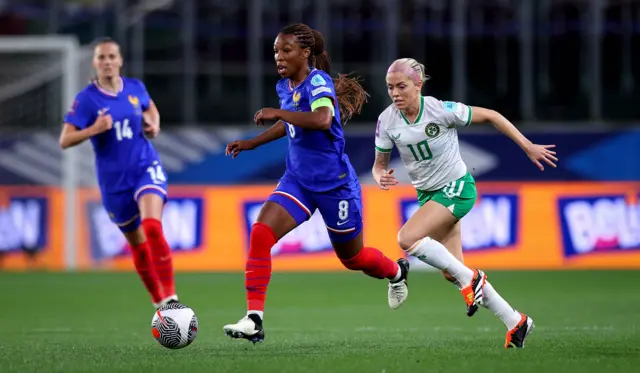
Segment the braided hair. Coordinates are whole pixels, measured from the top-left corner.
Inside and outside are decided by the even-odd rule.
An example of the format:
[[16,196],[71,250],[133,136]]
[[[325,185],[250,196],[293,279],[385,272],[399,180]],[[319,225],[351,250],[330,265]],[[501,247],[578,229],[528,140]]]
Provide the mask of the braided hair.
[[[325,48],[323,35],[318,31],[311,28],[307,24],[298,23],[285,26],[279,34],[296,36],[297,41],[302,49],[310,48],[310,53],[308,61],[309,65],[330,74],[331,72],[331,60],[329,55]],[[352,77],[347,74],[338,74],[337,78],[333,78],[338,104],[343,125],[355,114],[359,114],[369,95],[360,84],[360,77]]]
[[420,63],[416,60],[412,58],[402,58],[394,61],[389,67],[387,73],[396,72],[400,72],[405,73],[417,86],[419,83],[423,83],[430,79],[430,76],[426,74],[426,69],[424,65]]

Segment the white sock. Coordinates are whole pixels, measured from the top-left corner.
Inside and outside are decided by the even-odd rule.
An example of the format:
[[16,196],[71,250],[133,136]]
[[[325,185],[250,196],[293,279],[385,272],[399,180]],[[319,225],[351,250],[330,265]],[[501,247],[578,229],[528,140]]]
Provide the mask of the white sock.
[[483,306],[493,312],[499,319],[503,321],[509,331],[512,329],[521,321],[521,314],[509,305],[497,292],[488,281],[484,286],[484,297],[482,303]]
[[460,282],[456,280],[457,281],[452,282],[453,285],[457,287],[458,290],[462,290],[464,288]]
[[441,270],[445,270],[461,284],[470,284],[473,278],[474,272],[461,262],[453,255],[439,242],[427,237],[419,241],[407,251],[407,253],[436,268]]
[[263,320],[264,311],[253,310],[249,310],[248,312],[247,310],[247,316],[251,314],[256,314],[261,318],[259,319]]
[[398,266],[398,270],[396,276],[391,280],[389,281],[393,282],[397,282],[400,279],[402,275],[402,271],[399,265]]

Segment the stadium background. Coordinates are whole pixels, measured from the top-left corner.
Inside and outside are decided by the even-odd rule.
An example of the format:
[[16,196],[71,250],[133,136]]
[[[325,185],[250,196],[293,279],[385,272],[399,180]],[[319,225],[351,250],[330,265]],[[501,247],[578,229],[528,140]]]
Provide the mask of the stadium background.
[[[539,172],[516,145],[487,125],[476,125],[459,132],[462,155],[478,183],[480,198],[476,207],[463,221],[463,243],[469,264],[489,269],[640,268],[640,146],[640,105],[640,62],[638,58],[640,5],[633,1],[442,1],[305,1],[251,0],[111,1],[3,1],[0,5],[0,270],[52,269],[59,270],[132,269],[126,244],[103,210],[95,186],[92,151],[87,144],[63,155],[56,143],[62,116],[73,94],[90,79],[91,41],[108,34],[122,44],[126,74],[143,79],[162,116],[162,134],[154,143],[160,153],[172,187],[164,219],[167,236],[175,252],[175,266],[178,271],[242,271],[249,228],[259,208],[283,172],[287,141],[283,139],[232,160],[224,156],[224,144],[236,138],[249,138],[259,131],[250,121],[256,109],[277,104],[274,88],[277,77],[270,52],[274,36],[285,23],[301,20],[324,32],[335,72],[356,72],[371,96],[363,112],[346,125],[347,151],[364,185],[365,241],[395,256],[402,255],[395,241],[397,231],[416,207],[413,188],[405,185],[388,192],[378,190],[370,178],[376,117],[389,103],[384,82],[386,67],[394,58],[410,56],[424,62],[431,77],[424,94],[496,109],[515,122],[535,142],[558,145],[559,168]],[[274,250],[274,270],[341,270],[340,262],[334,258],[322,221],[316,216],[281,241]],[[407,177],[395,151],[391,162],[405,182]]]
[[[0,0],[0,290],[4,307],[0,308],[0,372],[280,372],[559,372],[636,372],[640,363],[640,336],[638,325],[640,266],[640,126],[640,60],[640,1],[630,0],[129,0]],[[498,109],[536,142],[557,144],[559,167],[539,172],[516,146],[488,125],[474,125],[460,131],[460,148],[478,184],[481,199],[463,223],[463,244],[468,265],[486,268],[490,281],[511,305],[533,317],[537,325],[524,350],[503,351],[505,326],[486,309],[467,319],[459,293],[436,272],[412,273],[410,298],[400,310],[388,310],[386,283],[344,270],[331,252],[325,231],[317,215],[274,247],[274,270],[267,301],[265,344],[255,346],[223,336],[222,325],[239,319],[245,310],[243,267],[250,223],[283,171],[287,140],[283,139],[232,160],[222,154],[226,142],[258,133],[250,118],[259,107],[277,105],[274,88],[277,77],[271,53],[273,39],[282,25],[301,20],[324,32],[335,72],[357,72],[371,96],[362,114],[346,125],[347,151],[364,185],[365,240],[393,257],[400,256],[395,234],[415,208],[414,190],[407,185],[383,192],[370,182],[375,121],[388,102],[383,81],[387,65],[396,58],[411,56],[425,63],[431,77],[424,94]],[[62,115],[91,75],[92,41],[107,34],[122,44],[127,74],[143,79],[162,113],[162,132],[154,142],[169,175],[171,200],[165,208],[164,227],[175,254],[176,284],[181,301],[195,310],[200,322],[196,343],[180,351],[163,350],[150,336],[150,300],[131,265],[123,239],[99,205],[90,144],[61,152],[57,141]],[[394,150],[392,162],[402,180],[407,178]]]

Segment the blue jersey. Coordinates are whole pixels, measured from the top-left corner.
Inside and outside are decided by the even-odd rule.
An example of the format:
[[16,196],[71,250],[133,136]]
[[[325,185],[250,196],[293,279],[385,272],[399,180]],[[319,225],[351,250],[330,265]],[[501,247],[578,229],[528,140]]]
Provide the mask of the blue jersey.
[[108,193],[114,193],[132,190],[137,187],[143,173],[149,172],[158,183],[166,181],[161,169],[148,171],[159,164],[159,157],[149,140],[145,138],[143,131],[143,122],[142,113],[148,109],[150,102],[150,97],[143,83],[136,79],[122,78],[121,89],[117,94],[102,89],[95,83],[91,83],[76,96],[73,106],[65,116],[63,121],[81,129],[89,127],[96,121],[100,111],[104,110],[113,117],[113,129],[90,138],[95,153],[98,182],[102,191]]
[[331,77],[322,70],[312,69],[311,73],[298,87],[292,88],[289,79],[282,79],[277,83],[276,88],[280,101],[281,109],[289,111],[310,112],[312,103],[316,100],[324,97],[329,98],[333,101],[335,115],[328,130],[314,130],[302,128],[290,123],[286,123],[289,141],[289,149],[286,162],[287,169],[283,179],[291,179],[310,191],[317,192],[323,192],[335,189],[352,181],[356,176],[347,156],[344,151],[345,142],[335,90]]

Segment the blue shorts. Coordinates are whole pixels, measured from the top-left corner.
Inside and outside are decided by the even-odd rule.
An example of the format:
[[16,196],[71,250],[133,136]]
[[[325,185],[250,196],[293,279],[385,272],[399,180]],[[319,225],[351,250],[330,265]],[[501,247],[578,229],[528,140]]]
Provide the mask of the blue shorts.
[[313,192],[304,188],[294,180],[283,178],[268,199],[284,207],[299,225],[309,219],[317,209],[320,211],[332,242],[341,243],[350,241],[360,234],[363,226],[362,219],[362,205],[361,188],[357,178],[352,179],[349,183],[327,192]]
[[128,191],[113,193],[103,190],[102,193],[102,203],[110,218],[119,228],[124,233],[132,232],[137,229],[141,223],[140,213],[138,205],[139,198],[150,193],[159,195],[166,204],[167,198],[167,186],[166,177],[157,178],[157,172],[165,173],[160,166],[156,166],[153,175],[149,172],[143,172],[139,178],[136,187]]

